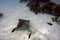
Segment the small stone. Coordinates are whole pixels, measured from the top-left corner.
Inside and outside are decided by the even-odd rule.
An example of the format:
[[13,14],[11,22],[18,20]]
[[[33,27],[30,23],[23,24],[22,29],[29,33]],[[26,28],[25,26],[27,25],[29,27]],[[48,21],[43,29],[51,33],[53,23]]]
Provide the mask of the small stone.
[[4,14],[0,13],[0,17],[4,16],[2,15]]
[[31,36],[31,32],[28,37],[29,39]]
[[11,31],[13,32],[17,29],[15,28]]
[[46,23],[52,26],[54,24],[50,23]]

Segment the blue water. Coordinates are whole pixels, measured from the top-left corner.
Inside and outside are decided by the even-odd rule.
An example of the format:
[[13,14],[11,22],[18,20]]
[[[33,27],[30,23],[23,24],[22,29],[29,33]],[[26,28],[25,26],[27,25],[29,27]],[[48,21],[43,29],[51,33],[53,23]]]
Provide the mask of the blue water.
[[2,12],[15,7],[19,5],[20,5],[19,0],[0,0],[0,12]]

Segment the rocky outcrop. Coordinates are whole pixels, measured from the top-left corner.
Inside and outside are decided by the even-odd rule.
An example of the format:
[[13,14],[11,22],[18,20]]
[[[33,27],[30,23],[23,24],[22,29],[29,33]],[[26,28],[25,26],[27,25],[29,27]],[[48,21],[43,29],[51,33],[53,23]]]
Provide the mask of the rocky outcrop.
[[[33,11],[37,16],[37,14],[42,12],[43,13],[51,14],[52,15],[56,16],[60,16],[60,5],[56,4],[57,3],[52,2],[49,0],[34,0],[30,1],[27,5],[27,7],[29,7],[30,11]],[[40,4],[40,2],[41,2],[41,3]],[[44,4],[43,5],[43,3],[44,3]],[[41,5],[42,5],[42,6],[41,7]]]

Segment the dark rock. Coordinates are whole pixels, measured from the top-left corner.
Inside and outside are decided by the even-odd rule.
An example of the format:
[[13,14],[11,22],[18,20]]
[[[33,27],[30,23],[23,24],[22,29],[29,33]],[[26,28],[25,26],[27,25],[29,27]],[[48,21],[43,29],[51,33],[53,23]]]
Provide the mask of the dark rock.
[[50,0],[38,0],[42,3],[46,3],[51,1]]
[[41,10],[42,13],[46,13],[47,10],[46,9],[42,7]]
[[46,5],[51,6],[53,6],[57,4],[53,2],[52,2],[47,2]]
[[22,2],[27,2],[29,0],[20,0],[19,2],[21,3]]
[[15,28],[11,31],[13,32],[17,29]]
[[29,39],[31,36],[31,32],[28,37]]
[[54,13],[52,13],[56,16],[60,16],[60,6],[58,6],[54,9]]
[[29,0],[32,2],[40,2],[45,3],[51,1],[49,0]]
[[32,11],[37,15],[39,12],[40,14],[40,6],[38,2],[31,2],[26,5],[29,7],[30,11]]
[[[56,4],[57,3],[52,2],[49,0],[30,0],[27,5],[28,8],[29,6],[30,11],[33,11],[36,15],[41,12],[44,13],[45,13],[55,16],[60,16],[60,5]],[[45,3],[44,5],[42,4]],[[40,6],[43,5],[42,7]],[[41,1],[41,5],[40,3]]]
[[52,2],[49,2],[47,3],[41,7],[48,10],[49,10],[53,8],[53,6],[57,5],[56,4]]
[[50,23],[46,23],[52,26],[54,24]]
[[[46,13],[54,16],[60,16],[60,6],[59,6],[53,2],[49,2],[47,3],[41,7],[46,10],[48,11],[45,11]],[[43,11],[44,11],[44,10],[43,9]]]
[[4,14],[0,13],[0,17],[4,16],[2,15]]

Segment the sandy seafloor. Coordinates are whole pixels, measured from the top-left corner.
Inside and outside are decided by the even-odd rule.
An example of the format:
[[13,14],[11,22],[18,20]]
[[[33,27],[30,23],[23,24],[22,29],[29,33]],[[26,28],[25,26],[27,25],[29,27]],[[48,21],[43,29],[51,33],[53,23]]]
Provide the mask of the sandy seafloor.
[[[51,18],[51,17],[55,17],[54,16],[46,14],[39,13],[41,14],[36,15],[32,12],[30,11],[28,7],[26,7],[26,4],[28,3],[19,3],[19,0],[0,0],[0,13],[3,13],[3,17],[1,18],[0,19],[0,40],[60,40],[60,25],[56,24],[58,23],[52,21]],[[28,39],[29,32],[27,31],[16,31],[13,33],[11,33],[12,29],[16,27],[18,22],[18,19],[23,19],[30,20],[30,29],[35,33],[33,34],[32,34],[30,39]],[[49,22],[53,24],[53,26],[48,25],[47,22]],[[55,1],[57,0],[54,1],[54,0],[53,1],[59,4],[60,2],[59,3],[60,0]]]

